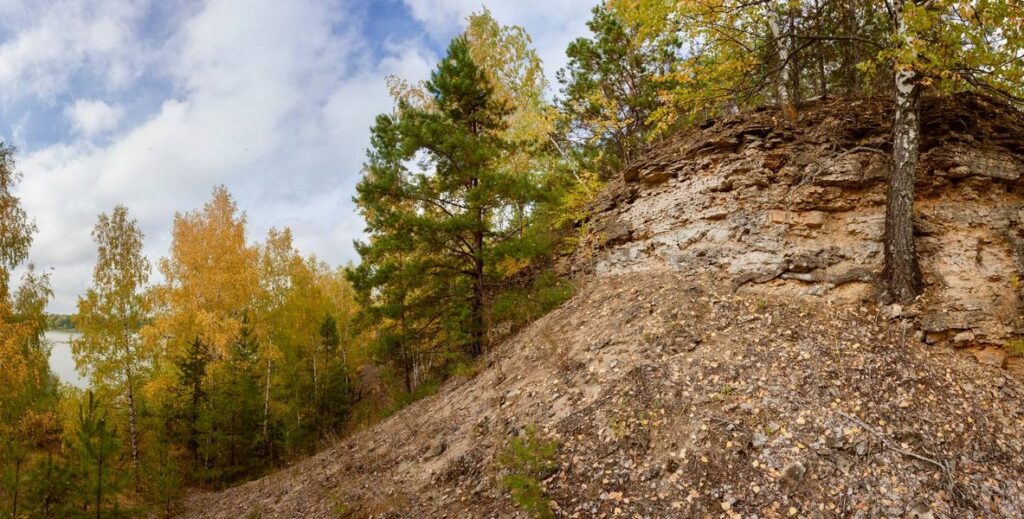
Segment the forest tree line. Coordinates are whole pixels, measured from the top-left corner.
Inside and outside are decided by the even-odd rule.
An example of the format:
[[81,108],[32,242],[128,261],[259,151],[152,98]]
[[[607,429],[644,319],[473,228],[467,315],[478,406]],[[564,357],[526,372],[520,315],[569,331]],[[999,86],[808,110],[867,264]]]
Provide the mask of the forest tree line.
[[175,215],[169,253],[154,263],[142,254],[144,236],[124,205],[98,216],[93,232],[97,259],[89,289],[79,298],[73,324],[82,334],[71,346],[78,367],[91,381],[87,392],[62,385],[47,367],[46,304],[52,296],[48,275],[29,267],[15,289],[10,274],[26,262],[35,227],[13,192],[18,179],[11,147],[0,149],[0,369],[11,381],[0,388],[0,429],[3,509],[15,517],[115,516],[145,509],[169,512],[185,486],[219,487],[261,474],[436,388],[445,378],[473,373],[479,359],[500,337],[558,305],[571,294],[572,284],[549,269],[558,256],[590,247],[586,226],[588,204],[608,181],[658,139],[700,121],[767,104],[779,107],[780,124],[798,124],[801,101],[814,96],[890,96],[896,112],[892,146],[877,151],[892,156],[883,277],[888,301],[912,298],[921,290],[913,238],[912,211],[920,97],[924,91],[978,90],[1020,104],[1024,82],[1022,8],[1010,0],[786,0],[742,1],[610,0],[594,8],[588,35],[571,42],[555,96],[524,28],[499,24],[486,10],[473,14],[426,82],[388,78],[395,108],[377,117],[355,201],[366,224],[366,238],[355,245],[361,261],[339,269],[296,250],[289,229],[272,230],[258,243],[247,233],[246,218],[225,188],[217,187],[205,207]]

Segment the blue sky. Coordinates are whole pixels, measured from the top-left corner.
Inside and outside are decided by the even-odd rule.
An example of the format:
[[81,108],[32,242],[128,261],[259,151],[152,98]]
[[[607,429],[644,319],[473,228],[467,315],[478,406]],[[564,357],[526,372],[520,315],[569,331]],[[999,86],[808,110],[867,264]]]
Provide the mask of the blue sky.
[[462,30],[466,15],[486,5],[501,23],[521,25],[531,34],[550,80],[565,61],[564,50],[570,39],[585,34],[589,12],[596,0],[503,1],[457,0],[136,0],[0,0],[0,138],[18,147],[18,168],[25,177],[16,191],[39,228],[30,258],[39,267],[51,271],[55,295],[50,311],[68,313],[89,282],[96,251],[89,234],[97,214],[124,203],[146,232],[146,253],[154,263],[167,252],[173,213],[201,207],[214,185],[225,184],[248,216],[251,240],[260,239],[271,226],[292,228],[299,248],[336,265],[355,259],[351,241],[360,236],[363,225],[351,203],[374,115],[392,108],[384,83],[389,74],[415,81],[426,78],[452,37]]

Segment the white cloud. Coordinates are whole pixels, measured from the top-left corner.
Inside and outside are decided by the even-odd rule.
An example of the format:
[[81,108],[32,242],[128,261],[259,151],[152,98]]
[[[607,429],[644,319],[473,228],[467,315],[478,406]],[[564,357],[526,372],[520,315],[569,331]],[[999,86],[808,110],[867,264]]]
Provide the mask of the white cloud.
[[14,34],[0,45],[0,99],[7,101],[32,96],[42,99],[49,99],[67,90],[75,74],[84,70],[102,79],[112,87],[124,86],[129,78],[134,77],[144,60],[145,48],[135,37],[132,28],[145,7],[145,2],[113,2],[101,0],[61,0],[46,4],[30,0],[23,2],[5,2],[0,18],[0,28]]
[[[122,130],[109,142],[99,145],[87,141],[57,144],[21,157],[20,169],[26,174],[19,190],[28,212],[36,218],[39,227],[32,258],[42,267],[54,266],[55,310],[68,311],[86,283],[95,252],[89,233],[97,214],[124,202],[147,234],[146,252],[153,260],[167,253],[173,213],[200,207],[214,185],[225,184],[249,215],[251,239],[256,240],[271,226],[291,226],[302,249],[335,264],[354,259],[351,242],[360,235],[363,226],[350,201],[360,169],[374,116],[391,108],[384,81],[387,74],[398,73],[418,80],[426,76],[434,59],[428,51],[410,46],[396,47],[376,64],[366,61],[369,53],[354,20],[339,19],[344,6],[321,1],[221,0],[212,2],[181,22],[152,66],[167,72],[181,94],[165,100],[150,117]],[[84,133],[108,130],[114,122],[99,115],[108,111],[98,103],[81,102],[68,113]]]
[[112,105],[100,100],[93,100],[79,99],[65,109],[65,115],[69,120],[76,132],[87,137],[103,133],[116,128],[125,113],[122,107]]
[[533,39],[535,49],[544,63],[546,74],[552,87],[556,89],[555,73],[567,63],[565,49],[572,40],[587,33],[586,22],[590,17],[590,12],[599,0],[553,0],[544,2],[459,0],[404,0],[414,17],[419,20],[433,37],[442,39],[456,34],[464,28],[466,16],[486,6],[498,22],[504,25],[518,25],[524,27]]
[[[98,214],[124,203],[146,233],[146,253],[153,261],[167,253],[174,213],[201,207],[215,184],[225,184],[249,215],[251,240],[261,239],[270,226],[291,226],[300,249],[337,265],[355,259],[351,241],[361,235],[363,224],[351,202],[374,117],[393,108],[385,84],[386,75],[395,74],[414,81],[427,78],[438,57],[435,49],[415,34],[386,36],[385,43],[371,48],[347,0],[213,0],[173,14],[159,42],[143,42],[139,3],[68,0],[55,5],[38,20],[0,0],[0,15],[23,21],[26,28],[0,45],[0,97],[47,92],[51,96],[64,92],[78,98],[65,114],[82,137],[109,135],[108,140],[75,139],[40,148],[21,156],[18,164],[25,178],[17,191],[39,226],[31,257],[42,268],[52,268],[56,295],[51,311],[70,311],[88,281],[96,251],[89,234]],[[562,54],[572,31],[544,16],[586,21],[589,7],[572,1],[548,11],[520,9],[506,2],[494,12],[501,23],[522,23],[535,37],[542,56]],[[78,92],[72,77],[60,67],[85,67],[85,63],[99,64],[104,75],[121,75],[116,81],[104,79],[100,92]],[[137,80],[168,83],[143,114],[132,108],[134,90],[114,95],[125,85]],[[476,2],[437,6],[459,24]],[[445,22],[415,11],[429,31],[440,31]],[[15,56],[26,57],[31,65],[19,62]],[[107,7],[123,3],[134,8]]]

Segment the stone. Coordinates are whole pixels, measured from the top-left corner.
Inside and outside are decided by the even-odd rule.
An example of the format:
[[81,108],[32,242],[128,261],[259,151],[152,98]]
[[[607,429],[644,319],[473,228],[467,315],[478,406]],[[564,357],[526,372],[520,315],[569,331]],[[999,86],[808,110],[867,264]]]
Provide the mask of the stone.
[[978,176],[1006,180],[1018,180],[1024,173],[1024,166],[1018,158],[1006,151],[999,149],[984,149],[964,144],[957,144],[934,149],[925,155],[924,160],[935,167],[937,172],[945,172],[949,177],[962,178],[969,176]]
[[855,157],[847,157],[836,162],[830,164],[824,167],[824,171],[817,176],[814,181],[815,184],[825,186],[848,187],[856,187],[862,184],[863,178],[863,167],[859,159]]
[[906,518],[909,519],[934,519],[934,514],[928,504],[924,503],[916,503],[907,511]]
[[894,304],[884,307],[882,311],[884,316],[890,319],[895,319],[901,317],[903,313],[903,306],[898,304]]
[[969,351],[980,363],[1002,368],[1005,363],[1007,358],[1007,353],[1003,348],[994,346],[987,346],[985,347],[979,347],[973,348]]
[[435,458],[442,455],[447,449],[447,444],[443,441],[439,441],[430,448],[428,455],[429,458]]
[[1015,356],[1013,357],[1007,357],[1005,363],[1005,369],[1012,375],[1024,381],[1024,357]]
[[757,431],[753,436],[751,443],[753,447],[758,448],[762,448],[767,444],[768,440],[767,436]]
[[825,222],[826,218],[824,212],[818,211],[796,212],[789,212],[781,210],[768,210],[768,222],[775,224],[787,224],[812,228],[820,228]]
[[956,334],[953,338],[954,343],[959,346],[970,342],[975,340],[975,334],[971,331],[964,331]]
[[805,465],[798,460],[787,465],[783,470],[780,477],[780,485],[785,492],[788,493],[794,490],[802,480],[807,470]]
[[859,456],[864,456],[867,454],[869,446],[867,442],[862,440],[862,441],[858,442],[855,448],[855,453]]
[[950,330],[964,330],[972,328],[971,323],[977,321],[978,316],[977,312],[955,311],[948,312],[934,312],[921,315],[921,329],[926,332],[944,332]]

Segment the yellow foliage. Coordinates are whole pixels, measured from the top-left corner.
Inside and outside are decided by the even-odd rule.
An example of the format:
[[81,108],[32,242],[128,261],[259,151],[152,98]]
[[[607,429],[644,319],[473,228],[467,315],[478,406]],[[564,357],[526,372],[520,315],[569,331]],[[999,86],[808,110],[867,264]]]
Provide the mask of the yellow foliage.
[[169,256],[160,261],[159,268],[165,279],[164,283],[154,288],[152,293],[157,310],[151,330],[146,333],[148,337],[168,340],[173,351],[179,351],[197,337],[218,357],[223,356],[240,331],[244,313],[253,303],[258,289],[258,275],[256,267],[257,251],[246,242],[246,216],[239,212],[229,193],[221,186],[214,190],[212,199],[200,211],[176,215],[172,233],[172,242]]

